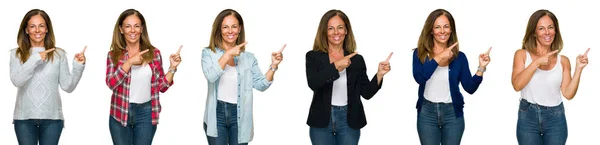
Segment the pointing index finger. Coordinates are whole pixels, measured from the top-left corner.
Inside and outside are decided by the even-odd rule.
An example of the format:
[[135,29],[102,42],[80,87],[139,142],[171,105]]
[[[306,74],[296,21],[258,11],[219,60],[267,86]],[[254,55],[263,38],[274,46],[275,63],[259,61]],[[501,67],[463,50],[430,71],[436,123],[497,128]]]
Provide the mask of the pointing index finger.
[[387,56],[386,62],[390,62],[389,61],[391,58],[393,54],[393,52],[391,52],[388,57]]
[[355,51],[355,52],[350,54],[344,57],[348,58],[351,58],[359,53]]
[[150,50],[148,49],[147,49],[139,53],[138,54],[138,55],[142,55],[148,52]]
[[287,45],[288,44],[284,44],[282,48],[278,51],[280,53],[284,50]]
[[485,53],[485,54],[489,54],[492,48],[491,46]]
[[451,49],[454,49],[455,47],[458,43],[457,41],[456,43],[455,43],[449,47],[447,48]]
[[51,48],[53,49],[49,49],[43,52],[47,53],[51,52],[55,50],[55,48]]
[[183,45],[180,45],[179,49],[177,50],[176,54],[180,54],[181,50]]
[[80,54],[84,54],[87,48],[87,44],[82,51],[81,50]]
[[554,50],[556,51],[553,51],[547,54],[549,56],[553,55],[557,53],[558,53],[559,50]]
[[589,47],[584,54],[584,56],[588,56],[587,55],[590,49]]

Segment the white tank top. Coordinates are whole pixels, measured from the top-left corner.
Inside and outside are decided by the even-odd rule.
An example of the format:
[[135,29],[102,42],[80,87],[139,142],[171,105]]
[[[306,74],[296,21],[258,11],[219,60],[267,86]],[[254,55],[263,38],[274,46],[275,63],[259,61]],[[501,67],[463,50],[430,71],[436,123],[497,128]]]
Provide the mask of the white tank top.
[[429,101],[437,103],[451,103],[452,101],[450,93],[449,82],[449,70],[448,66],[442,67],[438,66],[430,78],[426,83],[424,93],[424,97]]
[[347,104],[348,97],[347,90],[347,80],[346,69],[345,69],[338,73],[340,77],[333,82],[332,94],[332,98],[331,105],[338,106],[346,106]]
[[[521,94],[521,98],[526,100],[531,103],[550,107],[554,106],[558,106],[562,102],[561,87],[562,79],[562,75],[563,71],[561,61],[561,57],[562,56],[558,55],[556,63],[554,67],[550,70],[544,70],[537,68],[528,84],[522,89]],[[525,66],[528,66],[532,61],[530,54],[527,50],[526,53],[526,59]]]
[[228,102],[228,103],[237,104],[238,94],[238,87],[237,72],[236,67],[230,66],[226,64],[225,67],[224,72],[221,76],[219,80],[218,89],[217,99],[221,101]]
[[131,79],[130,86],[130,90],[129,95],[130,93],[129,102],[131,103],[135,103],[139,104],[147,102],[151,100],[151,86],[152,72],[151,68],[148,64],[145,64],[141,65],[132,65],[130,69],[131,73],[130,75]]

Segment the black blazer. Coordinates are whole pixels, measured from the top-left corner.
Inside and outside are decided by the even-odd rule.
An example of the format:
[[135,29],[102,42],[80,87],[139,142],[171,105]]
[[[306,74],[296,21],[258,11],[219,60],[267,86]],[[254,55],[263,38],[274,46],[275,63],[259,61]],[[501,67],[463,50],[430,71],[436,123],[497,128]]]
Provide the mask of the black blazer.
[[[306,55],[306,72],[308,85],[313,91],[313,97],[309,112],[307,124],[312,127],[323,128],[327,127],[331,117],[331,106],[333,82],[340,77],[339,73],[334,64],[330,63],[329,57],[328,53],[316,51],[309,51]],[[346,69],[348,102],[347,120],[350,127],[354,129],[359,129],[363,127],[367,124],[363,106],[360,97],[361,96],[367,100],[372,98],[382,86],[377,84],[376,74],[370,82],[366,73],[365,61],[361,55],[356,55],[350,59],[351,65]],[[344,51],[344,55],[348,55],[348,52]],[[381,83],[383,85],[383,79]]]

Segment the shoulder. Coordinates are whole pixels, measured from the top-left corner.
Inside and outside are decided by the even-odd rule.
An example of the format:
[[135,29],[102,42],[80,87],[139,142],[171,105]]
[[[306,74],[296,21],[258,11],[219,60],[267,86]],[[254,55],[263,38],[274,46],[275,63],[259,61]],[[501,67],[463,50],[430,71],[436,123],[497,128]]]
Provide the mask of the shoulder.
[[467,59],[466,54],[464,52],[460,51],[459,50],[458,54],[457,58],[458,56],[458,60],[462,61],[466,61]]
[[319,51],[313,50],[311,50],[307,52],[306,55],[307,56],[313,56],[326,54],[326,53]]
[[561,63],[564,64],[570,64],[570,62],[569,58],[564,55],[560,55],[561,59]]
[[155,55],[158,54],[160,55],[161,54],[159,49],[155,47],[154,49],[154,53]]
[[515,57],[520,56],[525,56],[527,51],[528,50],[523,49],[519,49],[515,51]]
[[253,53],[252,53],[248,51],[244,51],[239,55],[246,58],[255,58]]

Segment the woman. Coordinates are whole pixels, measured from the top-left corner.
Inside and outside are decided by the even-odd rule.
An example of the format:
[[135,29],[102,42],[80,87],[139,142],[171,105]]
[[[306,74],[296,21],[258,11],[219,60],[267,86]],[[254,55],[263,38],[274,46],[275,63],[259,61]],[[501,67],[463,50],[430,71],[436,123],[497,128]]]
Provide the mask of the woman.
[[277,52],[273,52],[271,58],[272,62],[268,71],[264,74],[261,72],[256,59],[252,53],[245,51],[245,35],[243,19],[239,13],[231,9],[225,9],[218,14],[213,23],[209,46],[203,49],[202,54],[202,70],[208,82],[208,89],[207,100],[204,117],[204,127],[209,145],[243,145],[247,144],[252,140],[253,134],[253,118],[252,114],[253,102],[252,88],[256,89],[260,91],[264,91],[269,88],[273,80],[274,74],[283,58],[282,52],[286,45]]
[[379,63],[378,71],[370,81],[367,75],[365,62],[362,56],[357,54],[356,49],[356,44],[350,22],[346,14],[339,10],[330,10],[324,14],[320,21],[312,50],[306,53],[306,74],[309,88],[314,92],[307,123],[310,127],[310,137],[313,145],[354,145],[358,144],[360,133],[360,129],[366,125],[366,119],[360,96],[367,100],[372,98],[382,86],[383,76],[390,71],[389,60],[392,54],[390,53],[387,60]]
[[557,18],[553,13],[547,10],[538,10],[532,14],[527,25],[526,32],[523,41],[522,49],[516,51],[514,57],[512,77],[512,84],[515,90],[521,92],[521,96],[517,126],[517,135],[518,143],[522,145],[565,145],[568,133],[566,120],[562,103],[562,95],[568,100],[573,99],[577,91],[581,75],[583,69],[588,63],[587,53],[589,49],[583,55],[579,55],[576,60],[575,72],[571,78],[571,64],[568,58],[563,55],[557,55],[563,48],[563,44]]
[[430,13],[426,20],[419,39],[418,45],[413,54],[413,76],[415,80],[419,85],[417,105],[417,128],[421,145],[456,145],[460,144],[465,125],[463,115],[463,109],[464,101],[458,85],[461,83],[463,88],[467,93],[472,94],[477,90],[483,78],[482,77],[490,61],[489,52],[491,48],[486,52],[479,55],[479,66],[475,75],[471,76],[467,58],[465,54],[459,51],[458,41],[455,22],[451,14],[447,11],[443,9],[437,9]]
[[73,65],[72,74],[69,68],[65,50],[56,47],[52,24],[48,15],[45,11],[37,9],[31,9],[24,17],[20,25],[17,38],[18,48],[12,49],[10,57],[10,77],[13,84],[18,90],[13,119],[14,128],[19,145],[32,145],[41,144],[54,145],[58,144],[61,133],[64,126],[64,119],[62,110],[61,99],[58,89],[59,85],[61,89],[68,93],[74,91],[81,77],[85,67],[85,47],[81,53],[75,54],[75,59]]
[[150,145],[157,127],[161,106],[159,100],[159,92],[164,93],[173,83],[173,77],[181,60],[179,53],[181,48],[174,54],[169,57],[170,65],[168,72],[164,75],[162,64],[161,52],[150,43],[145,19],[139,11],[133,9],[129,9],[121,13],[114,27],[113,37],[110,51],[107,56],[107,60],[106,83],[112,91],[109,124],[112,140],[115,145],[129,145],[133,144]]

